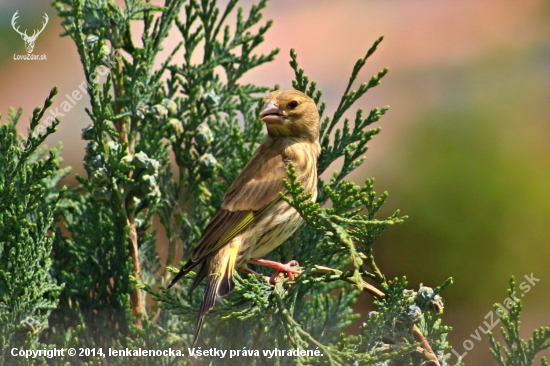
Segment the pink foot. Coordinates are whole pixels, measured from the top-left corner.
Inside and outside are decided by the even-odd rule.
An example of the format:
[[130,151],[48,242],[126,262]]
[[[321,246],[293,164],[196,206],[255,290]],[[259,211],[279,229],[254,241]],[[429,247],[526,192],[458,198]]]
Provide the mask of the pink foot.
[[274,283],[275,278],[282,272],[287,274],[288,278],[292,281],[294,280],[294,275],[299,275],[302,271],[299,269],[293,268],[299,266],[298,261],[292,260],[286,264],[268,260],[264,259],[250,259],[249,261],[250,263],[264,266],[269,267],[274,269],[274,272],[270,279],[270,283]]

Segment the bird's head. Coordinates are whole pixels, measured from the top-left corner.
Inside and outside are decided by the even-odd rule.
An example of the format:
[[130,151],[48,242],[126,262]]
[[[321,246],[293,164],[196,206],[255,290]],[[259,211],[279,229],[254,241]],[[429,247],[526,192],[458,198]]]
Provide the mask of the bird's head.
[[260,119],[266,124],[269,135],[275,137],[290,137],[303,138],[313,142],[318,140],[319,136],[319,121],[320,119],[317,107],[314,101],[304,93],[296,90],[278,90],[272,92],[264,98],[263,105],[260,114]]

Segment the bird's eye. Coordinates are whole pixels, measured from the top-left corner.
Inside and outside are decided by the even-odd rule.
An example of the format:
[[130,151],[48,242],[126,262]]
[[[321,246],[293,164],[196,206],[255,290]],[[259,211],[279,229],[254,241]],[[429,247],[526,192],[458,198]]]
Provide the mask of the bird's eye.
[[291,109],[295,109],[298,105],[299,103],[296,101],[291,101],[288,105],[289,108]]

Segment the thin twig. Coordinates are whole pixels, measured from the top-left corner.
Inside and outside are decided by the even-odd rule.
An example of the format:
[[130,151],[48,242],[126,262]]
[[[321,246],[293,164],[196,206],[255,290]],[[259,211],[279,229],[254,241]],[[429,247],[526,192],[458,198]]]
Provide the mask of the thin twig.
[[[345,273],[339,270],[317,265],[311,271],[312,274],[321,274],[325,275],[330,274],[341,277],[339,278],[359,288],[370,293],[374,296],[380,299],[385,298],[385,293],[362,279],[362,283],[358,283],[356,277],[341,276]],[[433,366],[441,366],[434,352],[429,343],[416,324],[413,327],[413,335],[416,341],[420,342],[423,351],[422,353],[425,359],[429,362],[428,365]]]
[[[321,343],[319,342],[308,333],[302,329],[300,325],[295,321],[288,311],[284,306],[282,299],[278,291],[274,291],[275,298],[277,303],[277,305],[286,322],[285,326],[290,325],[302,336],[306,338],[308,341],[321,349],[331,362],[335,361],[340,364],[344,364],[343,360],[333,351]],[[297,348],[298,346],[294,340],[293,345]]]
[[[122,209],[125,213],[127,231],[126,236],[128,244],[128,249],[133,268],[133,274],[137,281],[140,281],[140,275],[141,271],[139,259],[138,241],[138,237],[135,220],[135,213],[127,214],[128,210],[132,203],[132,195],[128,194],[123,204]],[[121,49],[115,50],[120,57],[116,57],[117,63],[114,79],[114,90],[115,98],[114,102],[117,115],[122,115],[122,104],[121,100],[124,96],[123,71],[123,64],[121,54]],[[136,288],[134,292],[130,293],[130,301],[133,314],[136,318],[136,325],[141,327],[141,316],[143,312],[143,304],[142,293],[140,289]],[[128,136],[130,132],[127,128],[127,122],[126,117],[120,117],[117,122],[117,130],[119,137],[119,143],[123,144],[128,142]],[[128,145],[130,151],[133,148]]]

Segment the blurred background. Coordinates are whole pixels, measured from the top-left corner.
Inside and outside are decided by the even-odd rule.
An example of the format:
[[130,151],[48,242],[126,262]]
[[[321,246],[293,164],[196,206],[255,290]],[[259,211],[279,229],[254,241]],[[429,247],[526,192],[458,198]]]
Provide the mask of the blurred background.
[[[358,81],[366,81],[386,65],[391,69],[381,84],[360,100],[357,106],[366,109],[390,105],[390,110],[379,122],[383,132],[371,142],[366,161],[351,177],[359,183],[368,177],[376,177],[375,188],[378,192],[389,191],[390,196],[382,210],[382,216],[399,209],[410,218],[403,224],[389,229],[375,245],[375,255],[383,272],[389,277],[407,275],[411,289],[421,284],[434,287],[453,276],[454,285],[442,295],[446,301],[444,323],[454,327],[449,339],[458,354],[464,354],[464,341],[470,339],[474,346],[464,358],[467,365],[493,365],[487,338],[481,331],[482,341],[472,338],[494,304],[505,300],[509,276],[515,275],[518,286],[529,275],[541,280],[522,298],[524,305],[521,337],[528,338],[536,327],[550,325],[550,2],[542,0],[495,0],[349,1],[311,0],[298,2],[272,1],[264,13],[264,20],[273,19],[274,24],[259,50],[265,52],[276,47],[282,48],[275,62],[263,66],[247,75],[244,81],[290,88],[293,74],[288,64],[290,47],[296,49],[301,67],[323,90],[329,114],[335,109],[357,58],[362,57],[377,37],[384,35],[385,39],[363,69]],[[54,84],[60,87],[54,109],[85,80],[75,46],[70,38],[59,38],[62,28],[50,1],[2,0],[0,6],[0,109],[5,123],[9,106],[26,108],[18,129],[25,132],[33,108],[41,104]],[[79,133],[90,122],[83,109],[89,104],[84,99],[63,116],[58,132],[47,141],[50,147],[62,141],[64,164],[74,167],[66,184],[74,184],[74,173],[84,173],[81,165],[85,144]],[[49,15],[49,24],[37,39],[33,54],[48,56],[44,61],[15,61],[13,55],[26,54],[23,41],[9,24],[18,9],[20,30],[40,29],[44,11]],[[364,316],[371,307],[372,298],[364,294],[356,307]],[[178,32],[174,32],[166,42],[165,55],[179,42]],[[240,5],[247,8],[254,2],[247,0]]]

